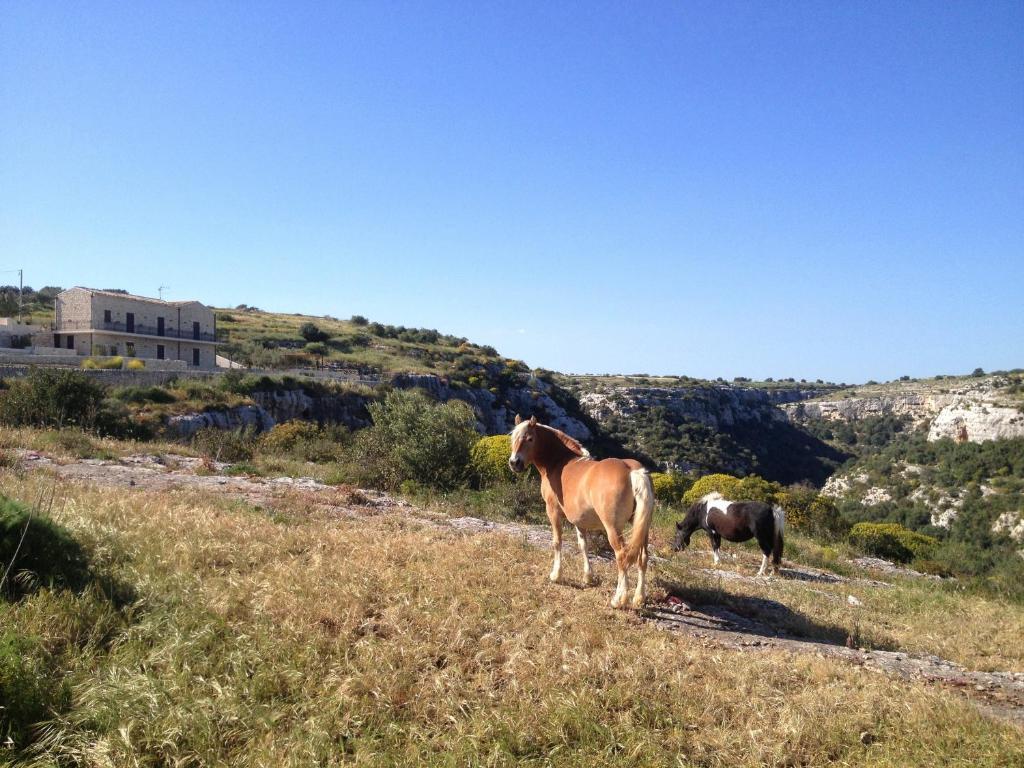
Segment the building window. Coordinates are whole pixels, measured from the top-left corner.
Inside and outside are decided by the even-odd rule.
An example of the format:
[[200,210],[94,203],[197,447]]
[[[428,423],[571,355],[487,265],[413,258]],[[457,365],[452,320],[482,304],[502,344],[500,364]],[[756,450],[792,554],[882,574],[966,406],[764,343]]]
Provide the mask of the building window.
[[157,345],[157,359],[161,360],[165,359],[165,349],[164,345]]
[[125,346],[126,348],[126,355],[130,357],[135,357],[136,355],[135,347],[134,342],[126,342]]
[[104,315],[103,320],[106,325],[112,322],[111,310],[107,309],[108,310],[104,310]]
[[193,365],[198,367],[200,364],[200,349],[194,347],[192,356],[193,360]]
[[67,349],[73,350],[75,348],[74,343],[74,335],[67,335],[66,345]]
[[197,322],[193,322],[193,339],[198,340],[200,339],[200,323],[196,321]]
[[126,332],[131,333],[135,333],[135,317],[134,313],[128,312],[126,315]]

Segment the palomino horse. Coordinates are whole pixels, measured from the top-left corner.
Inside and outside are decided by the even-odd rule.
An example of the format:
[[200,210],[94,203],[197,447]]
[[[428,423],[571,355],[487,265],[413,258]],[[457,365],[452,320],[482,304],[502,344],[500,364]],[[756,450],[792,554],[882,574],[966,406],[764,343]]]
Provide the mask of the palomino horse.
[[[518,415],[511,436],[510,469],[521,473],[532,463],[541,474],[541,489],[552,531],[554,559],[550,580],[557,583],[561,576],[562,521],[566,519],[575,527],[583,559],[584,581],[589,584],[593,583],[584,532],[604,531],[615,554],[618,576],[617,586],[611,605],[616,608],[626,607],[627,573],[630,566],[637,564],[638,580],[632,602],[633,608],[643,605],[648,558],[647,544],[654,503],[653,489],[649,475],[638,461],[616,459],[594,460],[579,442],[559,430],[538,423],[535,417],[524,422]],[[624,540],[623,529],[631,519],[634,525],[628,543]]]
[[782,556],[785,515],[781,507],[753,501],[728,501],[720,493],[714,492],[706,495],[692,505],[684,519],[676,524],[676,535],[673,545],[674,551],[682,551],[686,549],[695,530],[702,527],[711,537],[715,565],[720,562],[719,551],[722,538],[735,542],[746,541],[756,536],[763,558],[757,576],[765,575],[771,554],[774,571],[778,574]]

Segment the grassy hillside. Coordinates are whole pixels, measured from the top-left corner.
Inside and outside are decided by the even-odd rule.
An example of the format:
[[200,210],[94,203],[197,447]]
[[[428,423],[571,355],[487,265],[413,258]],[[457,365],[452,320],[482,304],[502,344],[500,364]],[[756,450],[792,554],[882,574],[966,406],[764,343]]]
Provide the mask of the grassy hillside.
[[[0,685],[6,670],[31,670],[31,684],[5,700],[8,718],[49,710],[45,729],[25,728],[0,761],[33,756],[41,764],[341,765],[733,765],[999,766],[1013,764],[1024,746],[1020,730],[985,718],[955,693],[875,675],[836,660],[771,651],[745,653],[659,630],[634,615],[607,609],[608,566],[596,566],[604,587],[582,590],[546,582],[551,556],[509,537],[459,535],[387,507],[354,517],[328,512],[300,491],[278,497],[272,510],[202,492],[147,492],[64,483],[51,510],[85,551],[97,585],[80,592],[43,588],[16,602],[0,602]],[[904,632],[919,647],[1001,667],[1020,650],[1002,634],[967,631],[968,626],[1019,631],[1021,616],[996,605],[914,584],[885,594],[854,588],[871,613],[887,616],[894,641]],[[847,622],[846,587],[812,586],[833,597],[816,599],[802,583],[738,588],[701,576],[705,553],[680,560],[668,576],[737,606],[758,601],[745,590],[763,591],[801,611],[812,605],[835,614],[823,624]],[[21,475],[3,469],[4,491],[26,504],[53,494],[53,481],[40,473]]]
[[493,347],[471,343],[467,339],[444,334],[432,329],[416,329],[370,322],[360,317],[342,320],[326,316],[321,317],[263,312],[252,308],[217,309],[218,335],[224,343],[220,353],[243,364],[266,368],[306,367],[322,364],[332,367],[354,369],[370,373],[431,373],[467,381],[473,378],[486,379],[506,369],[526,370],[521,362],[502,358]]

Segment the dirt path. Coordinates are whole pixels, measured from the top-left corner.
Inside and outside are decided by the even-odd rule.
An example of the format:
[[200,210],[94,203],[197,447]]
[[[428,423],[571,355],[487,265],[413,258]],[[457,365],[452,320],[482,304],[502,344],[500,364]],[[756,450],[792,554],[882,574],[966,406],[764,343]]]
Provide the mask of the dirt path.
[[[1024,672],[976,672],[933,655],[912,655],[896,651],[873,651],[788,634],[767,623],[737,614],[699,592],[676,594],[675,585],[663,584],[670,596],[649,606],[641,615],[662,630],[687,634],[707,642],[745,651],[778,650],[836,658],[895,678],[924,680],[961,692],[986,713],[1024,726]],[[295,492],[315,494],[317,503],[345,517],[392,512],[413,516],[430,525],[471,534],[509,535],[536,547],[550,547],[550,532],[545,526],[489,521],[471,517],[454,518],[420,509],[381,492],[360,490],[346,493],[308,478],[267,479],[225,476],[225,465],[215,465],[211,474],[199,459],[170,456],[137,455],[115,460],[86,459],[61,461],[33,451],[19,451],[19,460],[26,469],[46,469],[66,480],[158,491],[187,488],[211,491],[266,507]],[[889,582],[841,576],[809,567],[795,566],[783,570],[783,576],[813,583],[853,583],[882,588],[892,587]],[[759,616],[783,615],[790,610],[783,604],[757,597]],[[707,572],[724,579],[751,580],[755,578],[723,569]],[[566,547],[575,548],[571,536],[566,538]]]

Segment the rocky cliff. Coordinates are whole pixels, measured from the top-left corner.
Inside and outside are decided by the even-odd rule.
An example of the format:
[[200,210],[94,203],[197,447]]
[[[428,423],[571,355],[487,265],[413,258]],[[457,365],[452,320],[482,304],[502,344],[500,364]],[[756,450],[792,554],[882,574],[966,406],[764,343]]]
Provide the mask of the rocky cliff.
[[[445,379],[428,375],[399,375],[391,381],[396,388],[421,388],[438,401],[445,402],[455,399],[464,401],[472,407],[478,419],[477,430],[483,434],[498,434],[511,431],[517,413],[525,416],[536,415],[540,421],[563,431],[577,439],[586,442],[593,437],[592,431],[583,421],[555,399],[555,395],[560,395],[551,384],[535,376],[523,375],[515,384],[495,393],[488,389],[463,386],[454,386]],[[560,399],[567,401],[563,394]]]
[[[175,436],[190,437],[203,428],[237,429],[244,427],[260,432],[272,428],[274,424],[296,419],[321,423],[343,424],[353,430],[369,426],[371,422],[367,406],[373,397],[358,393],[312,394],[301,388],[255,391],[251,396],[255,404],[220,410],[174,416],[168,420],[168,428]],[[510,431],[516,414],[531,415],[583,441],[590,441],[593,436],[591,429],[556,400],[556,396],[566,399],[551,384],[533,376],[525,376],[515,385],[495,393],[487,389],[452,384],[444,378],[427,375],[400,375],[391,380],[391,385],[400,389],[421,388],[437,401],[461,400],[471,406],[477,418],[477,430],[482,434],[498,434]]]
[[787,416],[775,406],[821,396],[825,390],[812,389],[764,389],[724,386],[698,385],[687,387],[614,386],[580,394],[579,401],[582,408],[599,423],[613,417],[630,417],[654,408],[662,408],[682,419],[701,424],[716,430],[736,426],[739,422],[785,420]]
[[909,417],[915,426],[928,429],[928,440],[948,438],[964,442],[980,442],[1024,436],[1024,412],[1020,403],[1009,399],[1005,392],[1010,380],[996,375],[944,390],[923,387],[915,391],[912,386],[893,385],[895,391],[826,399],[782,405],[782,412],[793,422],[799,424],[811,420],[840,421],[857,421],[873,417],[891,415]]

